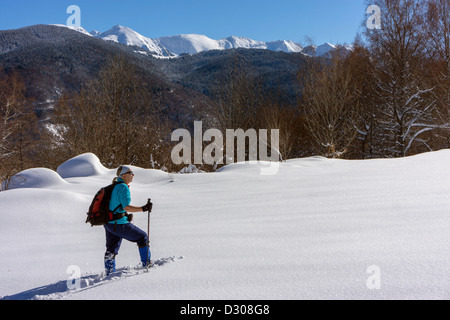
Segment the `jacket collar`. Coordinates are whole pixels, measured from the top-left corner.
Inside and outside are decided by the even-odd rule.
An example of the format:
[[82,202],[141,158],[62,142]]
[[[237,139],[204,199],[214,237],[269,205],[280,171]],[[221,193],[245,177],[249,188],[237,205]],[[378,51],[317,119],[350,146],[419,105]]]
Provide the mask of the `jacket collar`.
[[121,183],[126,184],[129,188],[131,187],[127,184],[126,183],[122,178],[118,178],[116,182],[119,183]]

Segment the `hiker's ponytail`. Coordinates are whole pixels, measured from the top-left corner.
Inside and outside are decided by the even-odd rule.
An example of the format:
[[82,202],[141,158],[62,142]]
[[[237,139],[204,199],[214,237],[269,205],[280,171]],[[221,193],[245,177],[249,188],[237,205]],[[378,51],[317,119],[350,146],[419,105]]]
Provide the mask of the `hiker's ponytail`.
[[116,172],[116,176],[113,180],[112,183],[115,183],[118,179],[121,172],[123,168],[122,164],[121,167],[120,165]]

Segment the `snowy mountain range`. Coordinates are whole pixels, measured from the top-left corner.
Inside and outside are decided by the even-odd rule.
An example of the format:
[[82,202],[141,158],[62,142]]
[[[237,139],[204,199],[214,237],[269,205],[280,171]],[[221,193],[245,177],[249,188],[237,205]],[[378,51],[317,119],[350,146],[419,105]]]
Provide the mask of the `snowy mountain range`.
[[161,58],[173,58],[183,54],[196,54],[200,52],[212,50],[222,50],[242,48],[255,49],[264,49],[274,51],[291,52],[302,53],[309,56],[325,57],[329,56],[332,51],[342,47],[346,51],[351,50],[351,46],[339,46],[328,43],[323,44],[317,47],[311,46],[303,47],[297,43],[289,40],[270,41],[270,42],[259,41],[243,37],[231,36],[227,38],[216,40],[210,38],[204,35],[194,34],[186,34],[157,38],[148,38],[129,28],[124,26],[117,25],[105,32],[93,31],[89,33],[83,28],[77,28],[69,27],[75,30],[94,37],[108,41],[112,41],[131,46],[137,46],[145,51],[137,51],[144,54],[151,54],[156,57]]

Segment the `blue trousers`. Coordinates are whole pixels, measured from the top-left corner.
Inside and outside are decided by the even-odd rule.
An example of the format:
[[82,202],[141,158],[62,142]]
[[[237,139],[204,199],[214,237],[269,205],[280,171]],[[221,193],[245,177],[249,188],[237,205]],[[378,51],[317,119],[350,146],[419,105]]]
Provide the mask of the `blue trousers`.
[[137,244],[139,248],[143,248],[147,246],[148,241],[148,237],[146,233],[131,223],[125,224],[108,224],[104,225],[106,237],[106,250],[105,257],[108,255],[117,255],[118,253],[123,239],[133,242]]

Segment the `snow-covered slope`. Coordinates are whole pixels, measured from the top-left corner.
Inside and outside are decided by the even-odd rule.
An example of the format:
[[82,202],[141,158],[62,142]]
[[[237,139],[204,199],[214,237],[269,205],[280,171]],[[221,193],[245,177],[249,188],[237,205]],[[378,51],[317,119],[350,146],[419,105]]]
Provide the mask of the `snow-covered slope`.
[[222,50],[223,49],[249,48],[256,49],[267,49],[267,45],[266,43],[262,41],[258,41],[254,40],[244,37],[231,36],[229,37],[224,39],[218,40],[218,42]]
[[84,34],[89,36],[93,36],[92,34],[87,31],[82,27],[69,26],[61,24],[51,24],[54,26],[62,27],[71,29],[72,30],[77,31]]
[[241,37],[231,36],[225,39],[215,40],[209,38],[203,35],[188,34],[186,35],[182,35],[159,38],[155,40],[174,54],[179,55],[183,53],[194,54],[204,51],[213,50],[223,50],[240,48],[255,49],[266,49],[274,51],[295,52],[301,52],[302,47],[291,41],[278,41],[266,42],[253,40],[245,37]]
[[218,42],[203,35],[193,34],[186,34],[182,35],[158,38],[156,41],[176,55],[179,55],[183,53],[193,54],[198,53],[203,51],[214,50],[222,49]]
[[335,50],[336,50],[337,46],[334,45],[329,43],[324,43],[323,45],[317,46],[311,45],[304,48],[303,51],[304,54],[316,57],[331,57],[331,52]]
[[276,41],[268,42],[266,43],[268,51],[269,50],[275,51],[294,52],[302,52],[303,48],[298,44],[292,41],[288,40],[278,40],[280,41]]
[[108,31],[101,33],[95,31],[91,32],[92,35],[98,38],[108,41],[112,41],[132,46],[136,46],[148,51],[152,52],[155,56],[169,57],[174,56],[164,47],[160,45],[158,41],[155,41],[149,38],[145,37],[131,29],[120,25],[116,25]]
[[316,56],[324,56],[328,54],[335,49],[337,47],[329,43],[324,43],[324,44],[317,47],[316,52]]
[[[148,273],[132,272],[132,277],[119,275],[103,282],[95,275],[103,272],[104,232],[101,227],[90,227],[84,223],[85,213],[96,191],[111,182],[115,170],[101,167],[95,156],[88,154],[71,159],[57,170],[62,173],[70,173],[71,178],[55,178],[58,174],[47,169],[36,171],[42,178],[23,181],[22,187],[0,193],[0,297],[10,299],[311,299],[450,299],[450,255],[448,249],[450,241],[450,165],[450,149],[401,159],[355,161],[331,160],[318,157],[290,160],[281,164],[276,175],[259,175],[265,164],[236,163],[225,167],[219,172],[175,175],[172,183],[167,173],[133,167],[135,179],[131,186],[132,204],[143,205],[150,196],[154,204],[150,235],[153,257],[160,264]],[[124,240],[117,261],[118,267],[135,266],[139,260],[136,246]],[[66,280],[72,276],[73,266],[80,269],[83,277],[82,290],[68,291]],[[147,229],[147,215],[136,213],[134,224],[143,229]]]

